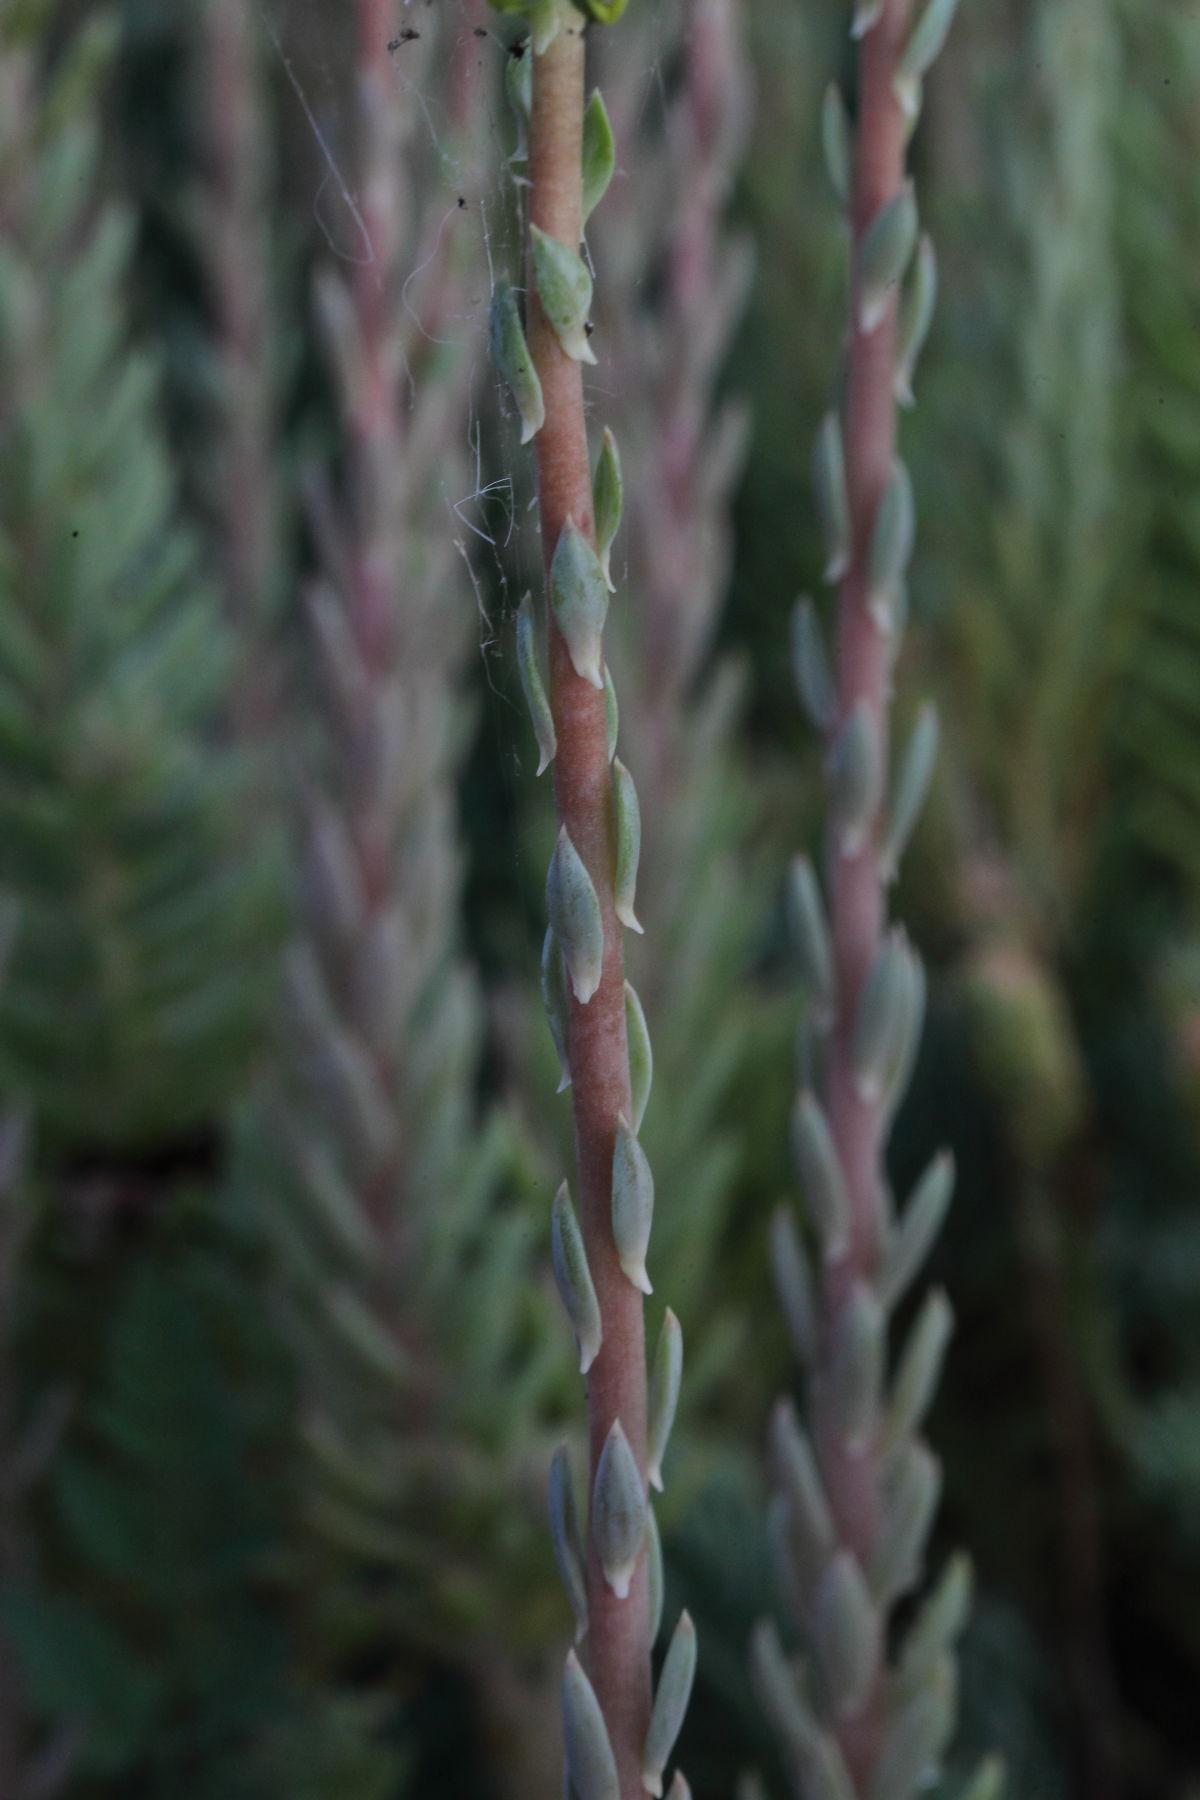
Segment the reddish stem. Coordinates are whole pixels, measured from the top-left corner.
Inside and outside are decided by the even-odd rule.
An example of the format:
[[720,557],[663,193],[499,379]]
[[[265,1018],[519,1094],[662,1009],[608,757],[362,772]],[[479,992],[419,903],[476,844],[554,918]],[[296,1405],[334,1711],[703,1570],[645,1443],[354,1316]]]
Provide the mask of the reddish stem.
[[[583,1233],[603,1321],[603,1346],[589,1373],[588,1406],[591,1474],[614,1419],[619,1418],[644,1477],[646,1389],[642,1296],[624,1276],[617,1258],[611,1219],[612,1156],[619,1115],[631,1113],[621,931],[613,906],[614,868],[612,801],[604,696],[575,673],[564,638],[549,618],[551,696],[558,746],[553,768],[557,813],[593,879],[603,912],[605,951],[600,987],[586,1006],[570,1001],[569,1047]],[[643,1800],[641,1760],[650,1707],[650,1653],[644,1556],[628,1599],[618,1600],[605,1580],[594,1546],[589,1545],[587,1664],[608,1728],[620,1776],[622,1800]],[[530,137],[530,222],[574,250],[582,236],[581,165],[585,54],[583,23],[564,23],[548,50],[535,59]],[[534,440],[547,592],[552,554],[568,516],[591,541],[595,541],[581,366],[566,355],[540,307],[531,273],[529,281],[529,343],[545,400],[545,424]]]
[[[865,334],[858,324],[858,254],[864,235],[881,208],[899,193],[904,177],[906,122],[892,85],[910,22],[911,0],[885,0],[882,16],[862,41],[853,208],[854,277],[843,426],[852,533],[851,562],[839,592],[838,625],[839,726],[859,704],[867,707],[881,757],[886,760],[889,721],[891,645],[868,609],[868,555],[873,521],[892,470],[895,453],[895,303],[873,333]],[[839,1004],[831,1041],[826,1100],[830,1122],[849,1190],[852,1222],[849,1252],[826,1272],[826,1331],[831,1335],[855,1285],[872,1277],[879,1257],[879,1203],[887,1122],[880,1102],[863,1099],[853,1080],[852,1041],[858,1002],[886,929],[886,892],[877,826],[856,854],[846,856],[835,843],[830,852],[831,923]],[[881,1473],[874,1447],[852,1450],[822,1407],[817,1383],[817,1428],[823,1468],[841,1540],[868,1563],[880,1527]],[[864,1792],[880,1748],[883,1691],[878,1683],[860,1715],[844,1723],[838,1734],[856,1784]]]

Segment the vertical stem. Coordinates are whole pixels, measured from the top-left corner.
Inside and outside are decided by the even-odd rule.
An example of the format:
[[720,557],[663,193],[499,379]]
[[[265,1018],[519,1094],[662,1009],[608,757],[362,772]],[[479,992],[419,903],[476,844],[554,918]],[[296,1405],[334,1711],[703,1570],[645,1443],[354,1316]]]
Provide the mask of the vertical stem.
[[[619,1417],[643,1478],[645,1474],[646,1388],[642,1298],[620,1269],[612,1229],[612,1162],[618,1117],[631,1111],[621,930],[614,911],[613,817],[604,696],[575,672],[564,637],[549,617],[551,697],[558,747],[553,766],[557,814],[592,877],[603,914],[605,951],[600,987],[585,1007],[570,998],[569,1046],[583,1232],[603,1323],[603,1345],[588,1374],[590,1466],[593,1477],[611,1425]],[[644,1555],[628,1598],[620,1601],[606,1583],[593,1542],[589,1543],[587,1663],[617,1762],[623,1800],[642,1800],[641,1760],[650,1707],[650,1652]],[[582,236],[581,163],[585,60],[584,27],[578,15],[564,23],[545,53],[535,58],[530,136],[530,220],[573,250]],[[545,424],[534,440],[547,593],[552,555],[568,517],[590,541],[595,541],[581,366],[565,354],[542,310],[531,273],[529,281],[529,344],[545,401]]]
[[[895,459],[895,300],[872,333],[862,331],[859,314],[860,250],[866,233],[882,207],[899,193],[904,178],[905,120],[892,86],[910,22],[911,0],[885,0],[882,16],[861,42],[853,208],[853,270],[844,417],[845,468],[851,519],[851,560],[840,589],[837,613],[838,727],[858,705],[866,705],[880,758],[885,760],[889,734],[892,647],[868,608],[868,561],[872,527]],[[855,1286],[875,1276],[880,1251],[879,1202],[887,1124],[882,1103],[862,1096],[854,1081],[852,1043],[859,1002],[887,924],[878,817],[855,855],[832,845],[829,875],[831,925],[838,1005],[830,1043],[826,1098],[830,1125],[846,1180],[852,1212],[847,1254],[828,1268],[824,1299],[826,1342],[832,1339]],[[814,1387],[815,1419],[822,1464],[839,1538],[864,1565],[869,1562],[881,1524],[881,1471],[874,1443],[847,1443],[819,1382]],[[860,1790],[865,1792],[882,1743],[882,1675],[860,1715],[845,1722],[839,1732],[846,1761]]]
[[[897,297],[914,249],[915,209],[903,186],[908,126],[920,106],[919,84],[950,18],[925,12],[912,36],[914,0],[860,0],[854,11],[861,44],[851,209],[851,309],[840,417],[825,422],[818,441],[818,483],[826,512],[831,566],[840,576],[835,694],[828,700],[828,674],[807,601],[796,614],[798,675],[808,710],[828,728],[834,805],[827,866],[828,923],[806,858],[795,869],[796,924],[810,991],[810,1044],[824,1064],[823,1105],[802,1092],[794,1118],[797,1164],[809,1201],[813,1259],[783,1213],[772,1240],[776,1278],[808,1381],[811,1445],[785,1402],[771,1422],[776,1485],[770,1522],[781,1584],[813,1650],[816,1680],[796,1675],[770,1622],[759,1627],[751,1650],[763,1700],[787,1743],[798,1794],[906,1797],[933,1777],[954,1728],[956,1677],[953,1649],[969,1599],[965,1569],[951,1565],[898,1647],[891,1642],[895,1606],[918,1585],[941,1483],[938,1463],[920,1436],[953,1319],[945,1295],[927,1295],[888,1382],[888,1320],[935,1238],[954,1180],[948,1158],[935,1159],[898,1222],[893,1220],[885,1166],[886,1139],[919,1046],[925,981],[919,958],[887,924],[887,886],[928,780],[937,724],[929,716],[906,754],[895,802],[885,809],[892,675],[904,625],[904,584],[913,531],[911,494],[896,458]],[[827,96],[824,132],[836,187],[844,195],[845,149],[839,97]],[[909,274],[918,323],[933,296],[928,244]],[[904,347],[906,381],[920,344],[914,334]]]
[[[854,282],[845,414],[845,460],[852,521],[852,556],[838,599],[839,724],[859,702],[868,707],[881,757],[887,754],[891,644],[869,614],[867,602],[867,569],[871,529],[893,466],[895,447],[895,303],[871,335],[859,329],[857,270]],[[834,853],[831,880],[834,949],[839,1003],[829,1077],[830,1117],[850,1188],[854,1224],[847,1274],[871,1274],[878,1252],[876,1192],[883,1133],[880,1109],[857,1098],[851,1074],[850,1042],[857,1005],[884,931],[886,908],[877,832],[870,832],[858,855]],[[904,165],[905,120],[891,88],[909,17],[910,0],[890,0],[877,26],[867,34],[862,47],[853,229],[855,257],[873,218],[901,189]]]

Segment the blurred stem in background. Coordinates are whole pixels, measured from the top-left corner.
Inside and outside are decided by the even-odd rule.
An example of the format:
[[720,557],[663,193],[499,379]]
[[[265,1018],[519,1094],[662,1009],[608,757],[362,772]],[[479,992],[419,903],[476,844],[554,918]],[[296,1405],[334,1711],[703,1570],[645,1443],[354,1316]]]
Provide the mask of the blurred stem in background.
[[306,780],[299,934],[289,957],[289,999],[271,1125],[289,1172],[273,1160],[260,1129],[251,1135],[246,1179],[259,1188],[281,1258],[280,1309],[301,1370],[305,1511],[318,1571],[301,1562],[316,1627],[334,1658],[373,1649],[396,1690],[431,1656],[477,1675],[516,1788],[540,1786],[552,1762],[537,1679],[524,1686],[513,1652],[539,1652],[559,1618],[534,1498],[565,1360],[532,1277],[533,1238],[511,1137],[498,1117],[480,1124],[476,1088],[482,1037],[480,994],[457,935],[461,863],[454,787],[470,729],[461,693],[475,612],[455,554],[452,506],[466,493],[482,200],[476,156],[487,137],[478,10],[468,4],[422,15],[420,28],[394,38],[393,8],[380,0],[355,5],[350,271],[322,269],[315,292],[345,450],[309,482],[309,520],[320,567],[306,594],[321,698],[321,734],[300,733]]
[[[894,762],[890,754],[892,681],[906,626],[915,512],[910,477],[896,453],[896,403],[912,404],[913,378],[935,304],[936,264],[905,169],[905,148],[921,109],[923,82],[953,21],[954,0],[859,0],[854,12],[858,73],[853,127],[837,87],[828,89],[821,125],[830,181],[849,221],[851,316],[833,406],[818,431],[813,474],[826,542],[825,579],[838,587],[835,660],[829,664],[820,617],[811,600],[798,601],[793,622],[794,669],[805,709],[824,742],[830,797],[822,881],[805,856],[792,869],[792,914],[807,994],[791,1145],[807,1213],[803,1236],[786,1208],[775,1217],[772,1246],[775,1281],[806,1381],[805,1425],[789,1401],[779,1401],[771,1421],[772,1536],[780,1610],[801,1635],[805,1652],[789,1660],[772,1621],[763,1621],[752,1638],[752,1667],[798,1800],[908,1800],[937,1777],[956,1722],[958,1677],[954,1649],[969,1607],[969,1568],[954,1558],[894,1644],[894,1610],[918,1587],[941,1490],[941,1468],[919,1435],[937,1384],[953,1317],[944,1293],[929,1292],[913,1320],[889,1385],[886,1381],[888,1323],[918,1273],[943,1221],[955,1176],[948,1156],[936,1157],[897,1218],[884,1161],[888,1132],[911,1078],[925,1017],[925,970],[902,930],[887,925],[888,892],[924,801],[937,749],[937,716],[927,707]],[[999,1765],[986,1759],[963,1794],[996,1796],[1003,1784]]]

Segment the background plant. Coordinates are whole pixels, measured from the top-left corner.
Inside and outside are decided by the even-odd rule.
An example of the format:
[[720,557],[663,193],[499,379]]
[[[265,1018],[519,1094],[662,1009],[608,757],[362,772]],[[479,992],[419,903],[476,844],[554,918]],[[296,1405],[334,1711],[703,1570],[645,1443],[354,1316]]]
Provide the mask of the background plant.
[[[315,304],[331,368],[339,431],[337,458],[308,472],[309,524],[319,561],[305,597],[324,730],[300,735],[305,771],[297,938],[290,952],[280,1063],[264,1116],[249,1134],[243,1178],[264,1210],[280,1256],[278,1315],[299,1359],[305,1524],[312,1548],[297,1567],[298,1592],[334,1668],[366,1655],[380,1658],[387,1686],[428,1656],[470,1672],[506,1744],[525,1745],[526,1781],[537,1782],[545,1755],[540,1690],[498,1652],[538,1652],[560,1618],[544,1567],[540,1486],[565,1372],[532,1263],[533,1227],[512,1134],[499,1116],[481,1119],[476,1090],[483,1024],[480,993],[456,928],[461,869],[453,782],[470,726],[459,692],[473,621],[452,506],[468,486],[469,386],[473,368],[469,297],[479,273],[479,134],[484,66],[473,10],[451,11],[405,45],[407,91],[397,92],[389,11],[367,0],[355,12],[357,56],[345,225],[358,247],[349,273],[327,264],[316,275]],[[429,87],[444,137],[426,131]]]
[[[792,915],[807,996],[791,1140],[809,1227],[803,1239],[786,1208],[772,1222],[772,1269],[806,1381],[805,1425],[785,1400],[771,1416],[772,1536],[781,1604],[802,1631],[806,1656],[788,1662],[773,1622],[758,1627],[750,1651],[763,1704],[782,1739],[791,1784],[798,1795],[911,1795],[935,1778],[954,1725],[957,1681],[953,1650],[969,1604],[969,1570],[960,1557],[949,1564],[896,1647],[890,1630],[892,1609],[918,1585],[941,1482],[939,1465],[919,1436],[937,1381],[953,1316],[942,1292],[926,1295],[886,1383],[888,1320],[918,1273],[941,1224],[953,1185],[953,1163],[936,1157],[897,1216],[884,1167],[885,1140],[915,1063],[925,1008],[925,971],[900,930],[887,928],[887,895],[925,796],[937,747],[936,715],[926,707],[902,750],[890,750],[890,686],[907,619],[908,569],[914,534],[912,482],[896,451],[896,404],[908,405],[936,294],[936,263],[904,165],[905,146],[920,112],[923,82],[952,21],[953,5],[914,8],[885,2],[855,9],[859,76],[853,129],[837,87],[827,90],[821,124],[831,185],[850,222],[850,319],[839,391],[817,434],[813,470],[826,547],[825,579],[837,586],[836,655],[831,664],[813,601],[800,599],[793,615],[793,660],[802,702],[825,743],[830,796],[822,877],[808,857],[798,857],[791,872]],[[970,1789],[998,1793],[1000,1766],[983,1763]]]

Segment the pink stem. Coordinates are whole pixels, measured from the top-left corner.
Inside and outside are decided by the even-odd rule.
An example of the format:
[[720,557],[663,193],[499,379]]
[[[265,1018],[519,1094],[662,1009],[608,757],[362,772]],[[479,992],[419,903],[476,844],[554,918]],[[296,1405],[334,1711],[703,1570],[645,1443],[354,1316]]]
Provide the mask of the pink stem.
[[[846,856],[836,844],[830,849],[831,922],[838,1002],[828,1064],[827,1111],[851,1200],[850,1249],[828,1272],[825,1293],[825,1329],[831,1338],[856,1284],[873,1277],[880,1253],[879,1223],[886,1122],[881,1102],[862,1098],[855,1085],[852,1056],[854,1022],[869,971],[883,941],[886,924],[886,894],[877,827],[856,854]],[[859,704],[868,709],[880,755],[885,759],[889,725],[891,646],[868,609],[868,556],[874,518],[893,468],[896,441],[894,300],[873,333],[862,332],[858,316],[859,278],[855,268],[844,419],[845,460],[852,533],[850,565],[840,588],[837,625],[839,726]],[[855,264],[864,236],[879,211],[900,192],[904,177],[906,121],[892,86],[910,22],[911,0],[886,0],[881,19],[862,39],[853,210]],[[823,1469],[840,1538],[865,1566],[869,1561],[881,1524],[881,1472],[875,1447],[851,1448],[821,1406],[818,1383],[817,1431]],[[843,1724],[839,1733],[850,1770],[862,1792],[878,1755],[882,1725],[882,1690],[879,1684],[860,1715]]]
[[[642,1298],[620,1269],[612,1230],[612,1161],[618,1118],[631,1113],[621,930],[614,911],[613,817],[604,696],[575,672],[563,636],[550,618],[551,701],[559,747],[553,765],[557,813],[593,879],[603,913],[605,950],[600,987],[586,1006],[570,1001],[569,1046],[583,1232],[603,1323],[603,1345],[588,1375],[588,1412],[592,1476],[614,1419],[619,1418],[641,1471],[645,1474],[646,1386]],[[650,1707],[650,1644],[644,1556],[627,1599],[619,1601],[606,1582],[594,1546],[589,1545],[587,1668],[603,1712],[618,1767],[622,1800],[643,1800],[641,1760]],[[530,136],[530,222],[574,250],[582,238],[581,163],[585,59],[583,23],[564,25],[545,54],[535,58]],[[591,485],[581,367],[564,353],[540,306],[532,276],[529,281],[529,343],[545,400],[545,424],[534,440],[547,592],[551,559],[567,518],[594,542]]]

